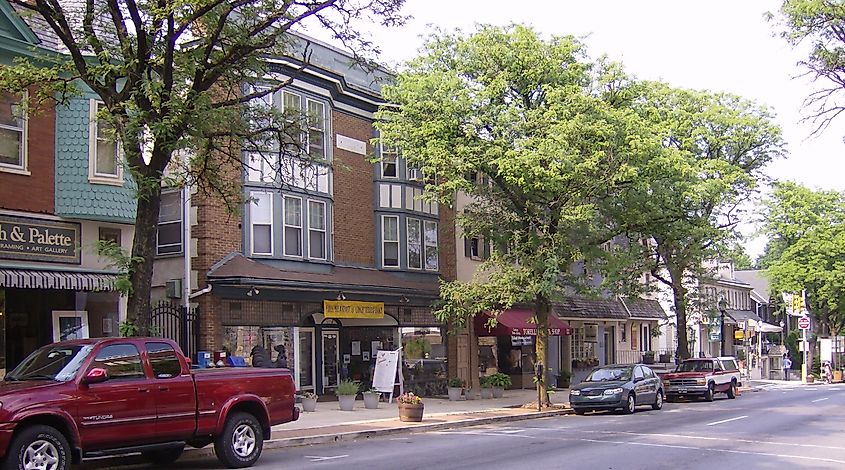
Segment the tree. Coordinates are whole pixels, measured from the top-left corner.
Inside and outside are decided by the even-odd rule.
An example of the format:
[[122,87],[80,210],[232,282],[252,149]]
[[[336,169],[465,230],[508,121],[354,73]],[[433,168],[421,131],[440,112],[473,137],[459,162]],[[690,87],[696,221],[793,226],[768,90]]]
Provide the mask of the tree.
[[731,261],[735,269],[740,270],[754,269],[755,265],[750,256],[742,245],[737,241],[735,240],[720,249],[720,258]]
[[161,188],[166,168],[175,172],[177,185],[186,182],[222,197],[233,208],[243,203],[238,186],[231,181],[242,172],[241,150],[246,147],[270,148],[277,154],[302,156],[302,127],[262,106],[263,98],[288,84],[290,80],[267,81],[267,56],[298,56],[304,66],[308,59],[308,44],[287,33],[308,24],[329,30],[333,37],[360,54],[375,51],[371,43],[354,28],[362,21],[377,21],[388,26],[402,23],[399,9],[405,0],[305,0],[294,2],[278,0],[148,0],[65,2],[54,0],[10,0],[20,11],[42,17],[68,53],[50,65],[22,60],[0,71],[0,79],[5,89],[14,90],[37,83],[46,96],[56,97],[66,84],[77,80],[98,95],[107,109],[98,118],[108,121],[121,143],[125,165],[137,185],[137,213],[128,274],[131,284],[128,302],[128,316],[139,320],[143,332],[146,327]]
[[822,84],[821,88],[809,94],[804,104],[811,109],[807,118],[816,124],[814,133],[822,132],[838,116],[845,110],[845,106],[839,104],[838,98],[845,89],[845,3],[838,0],[787,0],[781,5],[779,17],[772,13],[767,14],[770,21],[780,20],[779,35],[789,44],[793,46],[809,43],[809,52],[807,58],[800,61],[799,65],[806,69],[805,75]]
[[[461,326],[481,311],[500,311],[518,303],[533,305],[537,324],[536,357],[548,365],[546,351],[551,300],[565,289],[584,289],[586,282],[580,272],[572,273],[570,266],[617,233],[607,227],[598,207],[612,198],[619,187],[629,183],[631,161],[645,154],[643,148],[660,146],[643,135],[644,124],[620,98],[629,84],[611,67],[594,67],[583,58],[581,45],[571,37],[555,37],[545,40],[529,27],[517,25],[505,27],[481,26],[473,35],[438,33],[429,38],[419,56],[383,92],[388,104],[377,114],[381,145],[398,147],[411,166],[419,166],[429,178],[426,195],[448,205],[459,190],[474,199],[457,218],[467,237],[480,236],[493,243],[492,255],[482,270],[487,274],[473,282],[448,282],[441,285],[442,304],[434,312],[440,319]],[[549,402],[544,382],[538,383],[543,403]]]
[[845,194],[835,191],[813,190],[793,182],[780,182],[775,185],[770,197],[765,202],[765,215],[764,230],[770,238],[770,243],[775,243],[782,248],[777,258],[772,260],[767,270],[774,292],[806,292],[810,315],[836,337],[845,329]]
[[742,216],[741,205],[754,195],[766,164],[782,153],[783,144],[780,131],[765,108],[732,95],[672,88],[660,83],[644,83],[636,107],[640,113],[660,135],[664,151],[647,161],[638,171],[637,185],[626,192],[623,213],[617,215],[620,219],[636,221],[629,233],[638,240],[645,238],[650,242],[642,244],[644,253],[650,261],[649,269],[654,278],[671,290],[677,323],[678,355],[682,358],[690,357],[686,327],[691,303],[697,302],[694,287],[699,277],[709,275],[703,264],[707,260],[718,257],[721,247],[730,246],[738,236],[734,229]]

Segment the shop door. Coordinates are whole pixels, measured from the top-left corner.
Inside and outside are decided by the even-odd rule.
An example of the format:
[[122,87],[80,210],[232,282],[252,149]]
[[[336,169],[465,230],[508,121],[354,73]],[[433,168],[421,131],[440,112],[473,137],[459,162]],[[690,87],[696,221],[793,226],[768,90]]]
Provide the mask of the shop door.
[[298,375],[299,382],[297,388],[299,390],[313,390],[315,385],[314,382],[314,328],[299,328],[299,350],[297,355],[298,363]]
[[615,363],[615,351],[616,347],[615,340],[615,327],[610,327],[604,332],[605,354],[605,364],[609,365]]
[[322,330],[322,349],[323,353],[322,360],[322,370],[323,386],[324,390],[336,387],[340,379],[339,368],[339,331],[335,330]]

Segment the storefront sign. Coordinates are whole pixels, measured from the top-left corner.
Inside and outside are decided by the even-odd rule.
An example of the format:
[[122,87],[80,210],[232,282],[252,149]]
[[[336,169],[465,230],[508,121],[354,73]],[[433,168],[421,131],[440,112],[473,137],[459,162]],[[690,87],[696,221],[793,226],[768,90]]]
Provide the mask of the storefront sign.
[[324,314],[325,318],[337,318],[380,319],[384,318],[384,303],[380,302],[341,301],[336,301],[324,300]]
[[[511,328],[511,336],[537,336],[537,328]],[[563,331],[559,328],[549,327],[548,330],[548,336],[561,336]]]
[[80,238],[81,228],[79,224],[73,223],[12,216],[0,216],[0,258],[77,264],[81,264],[80,249]]

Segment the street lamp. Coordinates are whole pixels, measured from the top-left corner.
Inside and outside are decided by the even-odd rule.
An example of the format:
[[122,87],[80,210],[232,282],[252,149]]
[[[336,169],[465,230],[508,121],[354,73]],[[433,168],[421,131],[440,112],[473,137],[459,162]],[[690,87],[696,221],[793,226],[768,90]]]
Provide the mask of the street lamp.
[[782,319],[779,323],[779,325],[781,329],[781,345],[785,347],[784,334],[784,328],[785,324],[783,320]]
[[718,303],[718,307],[720,312],[720,356],[724,356],[725,342],[725,334],[724,327],[727,304],[727,301],[723,298],[721,298]]

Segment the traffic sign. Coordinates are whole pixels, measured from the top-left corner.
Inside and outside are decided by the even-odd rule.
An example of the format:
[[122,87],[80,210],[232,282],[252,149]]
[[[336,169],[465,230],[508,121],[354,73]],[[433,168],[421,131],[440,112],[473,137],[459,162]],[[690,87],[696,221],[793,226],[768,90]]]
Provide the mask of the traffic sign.
[[803,330],[806,330],[810,328],[810,318],[806,316],[802,316],[798,321],[798,327]]

